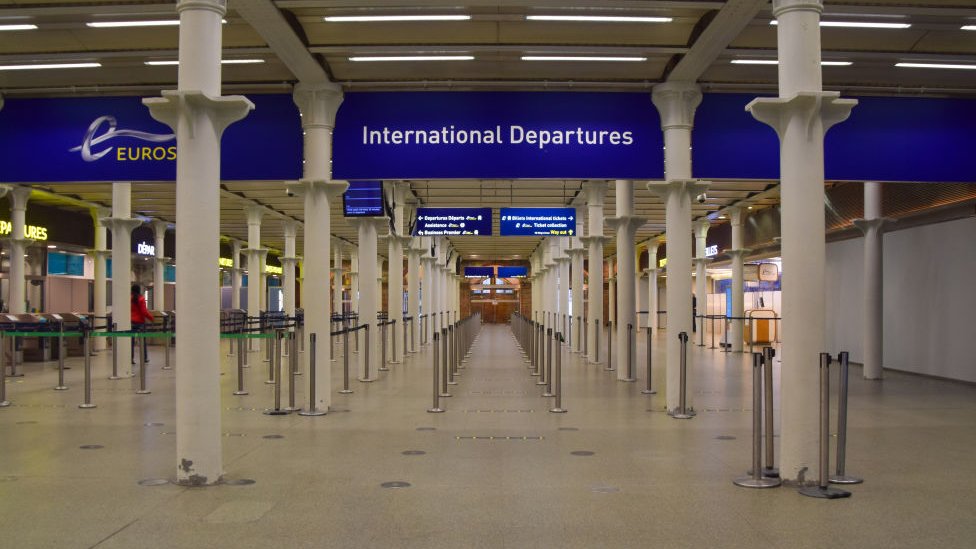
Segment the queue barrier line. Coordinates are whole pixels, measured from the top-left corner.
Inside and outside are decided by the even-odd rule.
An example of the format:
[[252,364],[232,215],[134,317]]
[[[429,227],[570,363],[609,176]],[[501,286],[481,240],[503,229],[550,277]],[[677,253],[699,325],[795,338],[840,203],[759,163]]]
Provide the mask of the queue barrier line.
[[88,335],[91,337],[104,337],[117,338],[121,337],[138,338],[171,338],[176,336],[175,332],[92,332]]
[[6,331],[0,331],[0,336],[5,337],[83,337],[83,332],[50,332],[46,331],[40,332],[28,332]]

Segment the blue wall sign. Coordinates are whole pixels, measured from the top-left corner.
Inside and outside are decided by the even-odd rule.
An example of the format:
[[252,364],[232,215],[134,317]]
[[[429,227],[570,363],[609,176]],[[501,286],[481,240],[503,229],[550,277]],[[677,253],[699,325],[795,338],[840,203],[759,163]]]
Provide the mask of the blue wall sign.
[[[174,181],[176,168],[176,142],[172,129],[153,119],[139,97],[93,97],[89,98],[8,98],[0,114],[0,181],[7,182]],[[296,179],[301,176],[302,156],[302,131],[297,109],[289,95],[249,95],[256,108],[246,118],[229,126],[223,134],[221,171],[223,180],[275,180]]]
[[463,274],[464,272],[464,277],[486,279],[494,276],[494,267],[464,267]]
[[492,208],[418,208],[413,236],[490,236],[492,232]]
[[500,236],[574,236],[576,229],[576,208],[500,208]]
[[351,181],[348,188],[343,195],[344,217],[357,217],[382,216],[384,212],[382,181]]
[[497,278],[523,278],[528,276],[528,268],[524,266],[499,266],[497,269]]
[[663,177],[663,139],[658,115],[647,93],[516,92],[348,92],[337,114],[333,148],[333,175],[338,179],[540,178],[605,178],[646,179]]
[[[976,182],[976,100],[888,97],[862,97],[848,119],[827,131],[825,142],[825,176],[827,180],[940,182]],[[694,159],[693,174],[696,178],[761,179],[779,179],[780,142],[772,128],[754,119],[744,107],[757,96],[745,94],[706,94],[696,114],[693,135]]]

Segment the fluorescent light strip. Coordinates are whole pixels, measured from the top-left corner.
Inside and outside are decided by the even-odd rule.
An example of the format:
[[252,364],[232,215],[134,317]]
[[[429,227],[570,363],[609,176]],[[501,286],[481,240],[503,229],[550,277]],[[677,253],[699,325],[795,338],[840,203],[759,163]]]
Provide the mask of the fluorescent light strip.
[[667,17],[650,17],[628,16],[595,16],[573,15],[527,15],[526,20],[547,21],[582,22],[614,22],[637,23],[667,23],[673,21],[673,18]]
[[[731,64],[754,65],[778,65],[778,60],[758,60],[736,59],[731,61]],[[821,61],[821,66],[851,66],[854,62],[846,61]]]
[[581,62],[640,62],[647,61],[647,57],[610,57],[588,56],[522,56],[521,61],[558,61]]
[[12,31],[31,30],[35,30],[38,28],[37,25],[31,24],[0,24],[0,31]]
[[961,30],[974,31],[976,31],[976,25],[966,25],[961,27]]
[[70,63],[48,64],[11,65],[0,65],[0,71],[9,70],[32,70],[55,69],[89,68],[95,68],[103,66],[99,63],[95,62],[84,62],[80,63]]
[[[153,20],[131,21],[106,21],[86,22],[86,26],[93,28],[116,28],[139,27],[170,26],[179,26],[181,20]],[[222,18],[221,23],[227,25],[227,20]]]
[[474,56],[466,55],[462,55],[450,56],[444,55],[442,56],[368,56],[348,57],[349,61],[356,62],[388,62],[405,61],[409,62],[416,61],[467,61],[474,60]]
[[896,67],[915,68],[947,69],[953,69],[976,70],[976,64],[948,64],[926,63],[919,63],[902,62],[894,64]]
[[[849,28],[866,28],[889,29],[906,29],[911,27],[911,24],[905,23],[881,23],[877,22],[837,21],[822,21],[818,24],[822,27]],[[778,25],[778,20],[772,20],[769,25]]]
[[[262,59],[231,59],[227,60],[221,60],[221,64],[258,64],[266,62]],[[145,61],[144,64],[150,66],[175,66],[179,65],[179,60],[155,60],[153,61]]]
[[327,16],[322,19],[327,22],[399,22],[422,21],[456,21],[471,20],[471,15],[396,15],[374,16]]

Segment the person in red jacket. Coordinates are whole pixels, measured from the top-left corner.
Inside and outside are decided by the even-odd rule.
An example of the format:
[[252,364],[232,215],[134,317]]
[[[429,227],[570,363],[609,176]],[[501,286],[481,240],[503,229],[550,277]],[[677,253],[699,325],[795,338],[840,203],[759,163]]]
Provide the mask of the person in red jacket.
[[[137,283],[131,286],[131,297],[130,316],[132,332],[142,332],[147,322],[153,322],[154,318],[148,310],[145,299],[141,293],[141,288]],[[133,337],[133,343],[131,349],[131,356],[132,362],[134,365],[134,351],[137,343]],[[147,346],[143,345],[143,354],[145,362],[149,363]]]

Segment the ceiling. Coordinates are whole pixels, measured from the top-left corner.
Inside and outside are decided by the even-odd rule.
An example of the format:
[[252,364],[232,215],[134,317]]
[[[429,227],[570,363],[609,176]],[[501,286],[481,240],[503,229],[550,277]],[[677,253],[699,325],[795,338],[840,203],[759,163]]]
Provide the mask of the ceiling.
[[[776,66],[732,64],[732,60],[775,60],[777,37],[768,2],[757,0],[705,1],[659,0],[277,0],[230,0],[223,32],[224,60],[261,60],[251,64],[223,65],[224,93],[289,92],[296,82],[328,78],[348,91],[404,89],[469,89],[650,91],[655,84],[671,79],[696,79],[706,91],[774,92],[777,80]],[[152,96],[176,85],[176,66],[146,66],[145,62],[177,59],[178,27],[90,28],[89,21],[175,19],[174,2],[142,1],[0,0],[0,24],[30,23],[38,29],[0,32],[0,65],[36,63],[98,62],[101,68],[0,71],[0,92],[6,96],[135,95]],[[824,88],[850,95],[872,94],[976,97],[976,71],[895,67],[896,62],[976,64],[976,31],[961,30],[962,25],[976,25],[976,4],[971,0],[825,1],[824,21],[879,21],[911,24],[903,29],[822,28],[823,60],[851,62],[849,66],[824,66]],[[534,206],[580,205],[581,181],[411,180],[409,203],[430,206]],[[220,231],[227,237],[247,239],[245,205],[258,203],[267,207],[262,234],[265,246],[283,250],[283,220],[303,221],[303,199],[288,196],[281,181],[223,182]],[[703,204],[694,204],[694,215],[719,219],[722,208],[744,201],[761,208],[778,204],[777,181],[714,181]],[[452,243],[463,256],[526,258],[539,243],[539,238],[452,238]],[[133,213],[175,222],[175,202],[172,183],[133,184]],[[110,205],[112,188],[107,184],[53,184],[40,187],[71,200],[39,195],[36,199],[79,209],[87,203]],[[664,204],[639,182],[635,186],[635,214],[649,219],[636,235],[639,242],[664,232]],[[325,22],[324,16],[385,15],[432,14],[469,15],[470,20],[431,22]],[[528,15],[667,16],[668,23],[587,23],[526,20]],[[352,57],[384,55],[449,55],[473,56],[474,60],[446,62],[355,62]],[[533,62],[520,59],[528,55],[643,57],[637,62]],[[357,231],[341,217],[341,203],[332,212],[335,237],[355,244]],[[613,184],[604,209],[608,217],[616,214]]]

